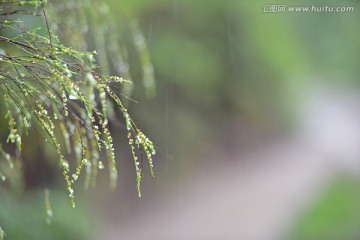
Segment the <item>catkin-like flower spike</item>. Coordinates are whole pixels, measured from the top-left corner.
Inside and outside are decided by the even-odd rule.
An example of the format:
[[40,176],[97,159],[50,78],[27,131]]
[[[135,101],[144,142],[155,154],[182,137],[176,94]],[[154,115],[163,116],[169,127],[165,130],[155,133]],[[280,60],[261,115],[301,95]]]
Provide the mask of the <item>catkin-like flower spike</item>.
[[150,56],[148,48],[146,42],[145,38],[141,31],[137,20],[133,19],[130,22],[129,27],[134,39],[134,46],[136,51],[138,52],[140,63],[142,66],[143,74],[143,78],[142,83],[145,88],[147,96],[155,96],[156,84],[154,76],[154,68],[150,60]]
[[141,190],[142,174],[142,170],[140,166],[140,161],[139,163],[138,158],[135,153],[135,149],[133,145],[132,144],[131,149],[133,158],[135,167],[136,175],[136,180],[137,186],[138,196],[141,197]]
[[2,181],[6,181],[6,177],[0,170],[0,180]]
[[[91,149],[90,159],[91,165],[91,173],[88,174],[91,176],[91,180],[90,185],[91,187],[95,187],[96,186],[96,182],[98,171],[98,169],[102,169],[104,167],[102,163],[103,162],[100,162],[99,161],[99,153],[97,145],[97,142],[95,138],[91,136],[89,136],[89,141]],[[85,187],[86,189],[90,186],[87,184],[85,184]],[[100,163],[101,163],[101,167],[100,164]]]
[[8,109],[7,114],[6,113],[5,117],[8,118],[8,123],[10,131],[9,136],[8,134],[7,142],[15,143],[18,150],[21,151],[21,137],[19,133],[18,132],[17,124],[11,111],[9,110]]
[[82,148],[82,155],[81,160],[78,165],[76,169],[74,174],[72,174],[72,178],[74,182],[78,179],[80,173],[84,165],[86,165],[88,161],[85,157],[85,152],[86,150],[83,146]]
[[51,206],[50,197],[50,193],[48,188],[45,188],[44,191],[44,199],[46,215],[46,222],[47,224],[51,224],[51,221],[53,216],[53,212]]
[[11,155],[7,153],[3,150],[1,143],[0,145],[0,153],[6,160],[7,161],[10,168],[11,169],[15,168],[14,167],[14,164],[12,160]]
[[95,119],[96,118],[92,117],[92,129],[97,145],[100,152],[102,148],[101,142],[102,142],[100,137],[101,133],[99,129],[99,126],[95,124]]
[[69,193],[70,203],[71,201],[72,207],[75,207],[74,196],[74,191],[72,186],[73,182],[74,181],[70,179],[69,174],[70,173],[69,164],[67,160],[66,161],[62,154],[61,156],[60,154],[59,158],[59,162],[62,167],[63,173],[64,178],[66,183],[66,187]]
[[136,156],[134,144],[134,140],[133,140],[131,132],[128,132],[128,135],[127,135],[129,143],[131,150],[132,155],[134,163],[136,175],[136,180],[137,186],[138,196],[141,197],[141,191],[142,173],[142,169],[140,165],[140,162],[138,161],[138,157]]
[[98,86],[100,100],[101,102],[102,112],[104,124],[107,125],[108,121],[107,116],[107,104],[106,93],[103,87],[101,85],[99,88]]
[[117,170],[116,165],[114,148],[113,144],[113,140],[110,134],[108,127],[104,124],[103,125],[103,132],[105,136],[105,141],[104,143],[106,151],[108,157],[110,176],[110,187],[114,190],[117,184]]
[[63,111],[65,116],[67,117],[68,116],[68,112],[67,101],[68,101],[64,86],[61,82],[60,85],[59,89],[61,94],[62,100]]
[[96,100],[95,97],[95,93],[94,89],[96,86],[96,81],[93,75],[89,72],[88,72],[85,77],[83,81],[83,85],[86,89],[87,87],[87,98],[88,104],[85,105],[86,110],[88,118],[92,118],[93,114],[93,108],[96,108],[97,106]]
[[59,124],[60,128],[63,138],[63,140],[65,144],[67,154],[70,154],[72,151],[70,140],[70,137],[69,132],[64,123],[62,122],[57,123]]
[[0,240],[4,240],[5,234],[2,228],[1,227],[0,225]]

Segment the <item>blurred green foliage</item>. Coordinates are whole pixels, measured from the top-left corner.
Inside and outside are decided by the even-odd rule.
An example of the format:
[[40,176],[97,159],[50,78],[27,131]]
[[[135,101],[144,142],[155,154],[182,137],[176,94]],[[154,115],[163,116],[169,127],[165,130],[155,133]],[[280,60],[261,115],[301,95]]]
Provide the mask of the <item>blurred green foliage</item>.
[[33,191],[21,196],[7,191],[2,190],[0,194],[1,203],[0,206],[0,224],[5,233],[5,239],[12,240],[19,240],[23,239],[34,240],[46,239],[59,240],[67,239],[71,240],[92,239],[96,231],[96,227],[100,223],[92,216],[93,212],[88,206],[85,199],[81,199],[82,203],[77,208],[73,209],[69,203],[68,198],[63,193],[52,190],[50,194],[50,199],[53,206],[54,215],[49,226],[46,221],[47,217],[44,206],[44,192],[40,191]]
[[[179,156],[196,151],[211,141],[232,146],[231,141],[238,141],[233,124],[240,125],[259,139],[290,131],[298,119],[298,107],[308,98],[306,90],[318,84],[330,84],[334,83],[359,85],[359,55],[360,33],[357,25],[360,19],[358,1],[339,2],[335,1],[287,1],[282,3],[265,1],[252,2],[232,0],[219,1],[211,0],[189,1],[173,0],[169,1],[155,0],[121,1],[107,0],[111,13],[127,16],[130,11],[139,18],[140,25],[146,37],[154,66],[157,83],[157,95],[152,99],[143,99],[143,89],[135,87],[134,98],[140,102],[147,102],[147,105],[139,104],[133,110],[137,116],[146,115],[148,121],[143,123],[149,129],[159,145],[160,155],[181,166],[174,166],[174,171],[179,171],[184,165],[187,170],[193,163]],[[263,13],[261,9],[265,4],[283,4],[297,6],[317,5],[342,6],[354,6],[355,12],[346,13]],[[174,156],[178,157],[182,161],[175,161]],[[246,132],[239,135],[249,136]],[[242,141],[246,144],[247,136]],[[137,71],[134,67],[130,71]]]
[[346,176],[334,182],[326,192],[320,196],[319,200],[305,212],[298,222],[289,239],[300,240],[316,239],[317,240],[351,240],[360,239],[360,204],[360,191],[359,187],[360,183],[358,179],[351,178]]
[[[279,130],[292,122],[299,102],[304,99],[303,89],[320,81],[357,82],[359,71],[358,52],[352,49],[359,49],[360,35],[357,26],[360,17],[356,10],[357,2],[341,3],[345,6],[355,6],[355,11],[351,13],[282,13],[266,14],[261,11],[261,7],[266,4],[279,4],[266,1],[251,2],[230,0],[224,1],[120,1],[108,1],[112,13],[123,12],[122,8],[131,9],[138,14],[142,28],[147,38],[159,86],[160,95],[154,105],[166,101],[165,92],[170,90],[173,98],[172,107],[180,109],[192,106],[209,114],[200,114],[201,122],[218,124],[224,114],[248,119],[246,123],[266,131]],[[287,6],[325,5],[323,1],[286,1]],[[340,6],[335,0],[325,3],[330,6]],[[150,114],[157,107],[151,107],[146,113]],[[189,114],[194,115],[190,108]],[[139,93],[136,98],[141,99]]]

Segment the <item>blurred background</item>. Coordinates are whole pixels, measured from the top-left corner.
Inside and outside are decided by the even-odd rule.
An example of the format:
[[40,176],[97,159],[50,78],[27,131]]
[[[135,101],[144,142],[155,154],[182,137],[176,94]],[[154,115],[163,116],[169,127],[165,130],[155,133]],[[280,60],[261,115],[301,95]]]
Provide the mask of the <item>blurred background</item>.
[[[97,188],[84,191],[81,183],[76,186],[77,209],[71,208],[60,172],[56,164],[47,160],[52,157],[46,147],[36,143],[33,136],[24,137],[24,176],[16,188],[26,191],[0,191],[0,224],[10,239],[179,239],[314,240],[360,240],[360,56],[359,1],[270,1],[206,0],[136,0],[91,1],[89,19],[94,24],[103,25],[105,15],[114,26],[97,34],[102,41],[88,35],[86,29],[77,29],[70,20],[78,24],[75,3],[67,0],[60,6],[76,13],[59,19],[70,31],[63,34],[77,34],[88,43],[78,47],[99,52],[98,61],[103,72],[131,77],[134,82],[133,87],[122,91],[136,101],[128,101],[129,111],[142,129],[153,141],[157,149],[155,160],[155,180],[147,175],[142,189],[143,197],[137,198],[134,167],[121,124],[112,123],[119,169],[119,181],[116,191],[110,191],[107,173],[101,173]],[[265,13],[264,7],[281,4],[292,6],[354,6],[353,12],[334,13],[324,12],[289,12]],[[54,215],[51,225],[46,225],[43,185],[50,187],[50,198]],[[120,45],[124,58],[110,53]],[[5,140],[7,132],[1,127],[0,135]],[[36,164],[43,166],[42,174],[38,174]],[[103,46],[108,55],[101,59]],[[120,34],[118,38],[110,38],[112,33]],[[102,66],[104,59],[110,62]]]

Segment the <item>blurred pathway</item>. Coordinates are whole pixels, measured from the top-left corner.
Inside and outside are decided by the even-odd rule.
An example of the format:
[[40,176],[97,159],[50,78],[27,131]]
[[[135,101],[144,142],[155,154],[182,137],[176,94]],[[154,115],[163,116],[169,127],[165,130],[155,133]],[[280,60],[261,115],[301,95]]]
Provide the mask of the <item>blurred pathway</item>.
[[360,112],[358,96],[339,92],[326,91],[313,94],[308,103],[304,108],[301,126],[297,134],[285,140],[274,142],[245,156],[239,153],[229,155],[224,151],[219,151],[204,158],[228,160],[233,163],[231,167],[214,169],[203,172],[193,180],[191,186],[174,196],[164,199],[150,207],[140,216],[127,216],[126,224],[113,222],[102,232],[100,236],[106,235],[106,239],[143,240],[181,240],[185,239],[208,240],[225,240],[229,239],[258,240],[278,240],[282,238],[288,229],[294,222],[299,213],[319,195],[334,177],[343,172],[360,176]]

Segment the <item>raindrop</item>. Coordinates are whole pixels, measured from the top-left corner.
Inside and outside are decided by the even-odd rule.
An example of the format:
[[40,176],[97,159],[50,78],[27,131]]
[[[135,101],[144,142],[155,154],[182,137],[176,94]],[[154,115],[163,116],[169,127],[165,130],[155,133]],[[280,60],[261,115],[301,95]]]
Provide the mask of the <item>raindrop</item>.
[[48,209],[46,210],[47,216],[51,218],[53,215],[53,213],[51,209]]
[[62,163],[62,166],[65,168],[69,168],[69,166],[68,162],[64,160]]
[[69,99],[74,100],[75,100],[79,99],[78,94],[73,90],[71,90],[69,94]]
[[105,168],[103,163],[104,162],[100,161],[98,163],[98,168],[100,169],[104,169]]

